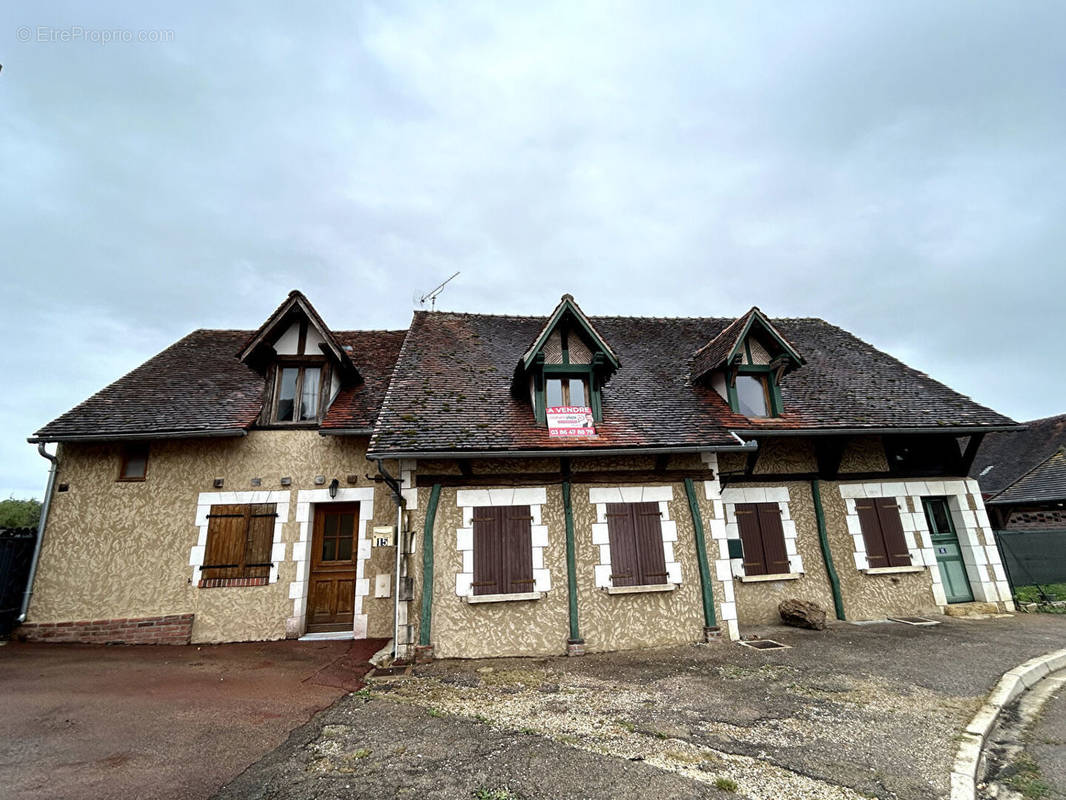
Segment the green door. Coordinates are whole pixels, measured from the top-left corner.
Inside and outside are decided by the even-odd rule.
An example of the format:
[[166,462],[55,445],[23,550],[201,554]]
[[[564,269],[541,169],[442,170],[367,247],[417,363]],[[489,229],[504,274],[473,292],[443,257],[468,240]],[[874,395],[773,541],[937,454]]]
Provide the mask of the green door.
[[947,499],[942,497],[923,498],[923,504],[930,531],[933,548],[935,552],[948,603],[970,602],[974,599],[962,557],[958,539],[952,520]]

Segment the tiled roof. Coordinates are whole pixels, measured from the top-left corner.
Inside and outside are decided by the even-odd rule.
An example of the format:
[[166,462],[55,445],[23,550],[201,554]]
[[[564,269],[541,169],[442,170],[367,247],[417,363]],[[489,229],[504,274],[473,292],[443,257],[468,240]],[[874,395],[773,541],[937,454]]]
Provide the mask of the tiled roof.
[[1059,449],[986,502],[993,504],[1039,503],[1066,500],[1066,450]]
[[1001,491],[1026,472],[1066,445],[1066,414],[1026,422],[1024,432],[991,433],[986,436],[979,449],[970,472],[970,477],[977,479],[984,494],[994,494]]
[[[262,404],[264,377],[237,359],[238,352],[253,332],[244,330],[197,330],[36,432],[35,438],[47,441],[76,437],[106,438],[134,434],[209,434],[248,428],[255,422]],[[365,383],[341,391],[326,417],[323,427],[369,429],[381,401],[405,331],[333,332],[342,345],[352,345],[351,357],[359,369]]]
[[714,390],[690,380],[693,353],[733,323],[733,319],[594,317],[590,320],[614,349],[622,365],[603,390],[603,416],[596,439],[581,441],[549,439],[547,431],[535,424],[528,397],[512,394],[511,381],[518,359],[544,325],[545,318],[416,311],[369,448],[377,453],[529,450],[559,448],[725,446],[737,443],[730,430],[774,429],[937,428],[1012,425],[1012,421],[976,403],[836,327],[818,319],[774,319],[774,327],[806,357],[806,364],[785,378],[781,391],[786,413],[780,418],[755,422],[734,413]]
[[354,386],[342,389],[327,412],[321,427],[327,429],[364,430],[368,431],[372,428],[388,386],[406,331],[351,331],[333,333],[341,345],[352,347],[350,355],[363,381]]

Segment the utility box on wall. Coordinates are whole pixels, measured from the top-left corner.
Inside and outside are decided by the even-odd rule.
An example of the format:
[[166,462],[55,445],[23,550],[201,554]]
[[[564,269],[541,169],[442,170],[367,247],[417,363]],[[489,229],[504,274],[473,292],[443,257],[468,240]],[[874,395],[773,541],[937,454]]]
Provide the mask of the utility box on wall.
[[375,578],[375,592],[374,596],[377,598],[387,598],[391,596],[392,574],[378,574]]

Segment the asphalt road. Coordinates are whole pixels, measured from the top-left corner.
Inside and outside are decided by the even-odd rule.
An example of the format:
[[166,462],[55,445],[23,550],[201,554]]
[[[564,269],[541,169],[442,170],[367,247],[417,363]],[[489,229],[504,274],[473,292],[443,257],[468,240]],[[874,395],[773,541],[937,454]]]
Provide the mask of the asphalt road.
[[361,684],[366,659],[383,643],[375,640],[362,642],[284,642],[194,646],[100,646],[8,643],[0,648],[0,794],[5,800],[68,799],[203,798],[284,741],[289,732]]

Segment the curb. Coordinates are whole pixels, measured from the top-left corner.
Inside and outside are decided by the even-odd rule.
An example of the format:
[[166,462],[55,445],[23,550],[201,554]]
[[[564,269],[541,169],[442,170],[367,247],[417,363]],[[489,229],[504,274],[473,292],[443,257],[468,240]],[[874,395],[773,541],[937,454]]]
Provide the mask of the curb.
[[950,776],[950,800],[975,800],[977,773],[984,745],[1003,708],[1049,674],[1066,667],[1066,648],[1027,661],[1004,674],[984,704],[964,730]]

